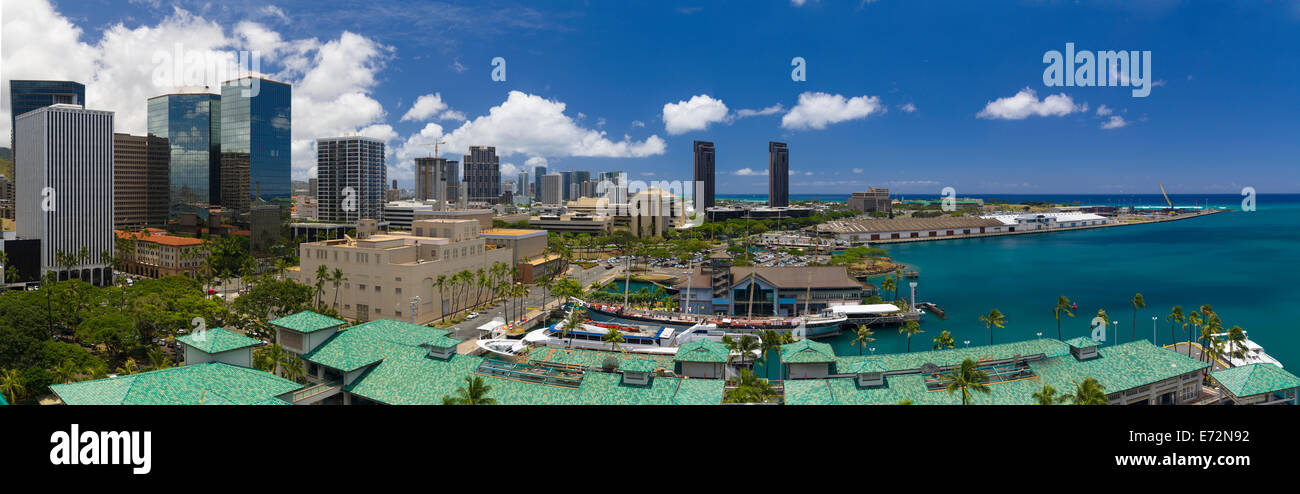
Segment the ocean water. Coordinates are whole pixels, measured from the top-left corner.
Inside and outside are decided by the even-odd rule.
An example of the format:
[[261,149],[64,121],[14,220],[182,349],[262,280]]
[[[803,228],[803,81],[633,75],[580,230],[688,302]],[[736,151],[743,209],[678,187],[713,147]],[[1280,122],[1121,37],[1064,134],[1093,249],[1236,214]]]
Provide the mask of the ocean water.
[[[1300,365],[1300,331],[1296,330],[1296,309],[1300,307],[1297,260],[1300,249],[1300,195],[1260,195],[1255,212],[1236,211],[1165,223],[1052,233],[883,245],[892,257],[919,272],[917,300],[934,302],[947,311],[946,321],[928,314],[921,320],[922,333],[913,338],[912,352],[931,348],[931,338],[948,329],[959,346],[989,345],[989,332],[977,317],[996,307],[1007,317],[1006,328],[993,328],[994,344],[1058,335],[1052,310],[1061,294],[1079,304],[1074,317],[1062,317],[1061,336],[1066,339],[1090,334],[1089,323],[1099,309],[1106,309],[1112,321],[1119,321],[1119,343],[1133,339],[1133,310],[1129,302],[1135,293],[1142,293],[1148,306],[1137,311],[1136,336],[1164,345],[1171,342],[1170,325],[1164,318],[1175,304],[1189,312],[1209,303],[1220,316],[1226,329],[1238,324],[1267,352],[1293,368]],[[875,353],[905,352],[907,339],[894,326],[875,329]],[[828,340],[839,354],[857,354],[861,347],[849,345],[853,337],[849,332]],[[1241,208],[1241,196],[1209,196],[1209,205]],[[1172,338],[1186,342],[1187,334],[1175,327]],[[1107,344],[1115,343],[1113,328],[1108,334]],[[1061,201],[1061,195],[1044,199]]]

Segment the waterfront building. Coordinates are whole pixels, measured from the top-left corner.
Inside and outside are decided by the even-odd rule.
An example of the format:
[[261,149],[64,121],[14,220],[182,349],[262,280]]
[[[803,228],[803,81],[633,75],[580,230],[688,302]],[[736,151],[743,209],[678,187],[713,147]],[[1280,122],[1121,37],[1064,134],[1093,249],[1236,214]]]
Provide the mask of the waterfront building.
[[220,165],[221,203],[227,214],[244,222],[244,217],[250,213],[252,204],[258,201],[287,202],[291,200],[291,137],[292,87],[288,84],[258,77],[243,77],[221,83],[220,138]]
[[207,88],[183,88],[177,92],[153,97],[148,100],[147,126],[149,136],[166,139],[169,147],[169,220],[178,219],[182,213],[194,213],[205,219],[212,207],[221,205],[221,95],[209,93]]
[[175,339],[183,345],[183,365],[196,365],[212,362],[217,362],[247,368],[253,368],[252,352],[254,348],[263,344],[263,342],[236,332],[220,328],[213,328],[200,331],[195,331]]
[[148,228],[140,231],[114,230],[115,237],[133,242],[130,252],[116,251],[122,262],[121,270],[129,274],[150,278],[158,278],[174,275],[192,276],[204,266],[204,241],[196,238],[169,235],[164,230],[156,228]]
[[170,149],[166,139],[157,137],[136,136],[114,133],[113,154],[114,228],[136,230],[148,227],[162,228],[167,224],[169,194],[168,190]]
[[479,221],[467,220],[418,220],[413,222],[411,233],[377,233],[376,222],[369,220],[358,222],[356,237],[305,243],[300,245],[301,269],[290,269],[290,276],[303,284],[314,285],[317,266],[324,265],[331,270],[340,268],[348,279],[337,288],[327,282],[322,296],[345,318],[360,321],[390,317],[426,324],[463,307],[452,308],[449,293],[439,293],[432,283],[440,276],[450,277],[462,271],[488,270],[495,263],[511,263],[512,252],[487,243],[480,233]]
[[[19,116],[16,121],[15,134],[19,152],[15,156],[17,238],[40,240],[40,274],[55,270],[59,280],[77,278],[98,286],[112,284],[110,260],[102,256],[102,252],[112,252],[114,248],[113,142],[114,114],[108,111],[89,110],[79,106],[59,104],[34,110]],[[60,262],[60,254],[86,254],[71,270]]]
[[317,173],[319,180],[319,216],[322,221],[350,223],[363,219],[383,220],[384,192],[386,179],[385,144],[379,139],[357,135],[317,139]]
[[731,358],[731,350],[725,345],[706,338],[682,344],[674,355],[675,372],[681,375],[696,379],[721,379],[726,377],[725,369]]
[[694,210],[702,211],[715,206],[715,150],[713,142],[703,141],[694,141],[693,179],[696,183],[694,193]]
[[1062,213],[1041,213],[1003,214],[985,215],[980,218],[997,220],[1007,227],[1012,232],[1018,231],[1051,230],[1055,229],[1100,226],[1112,224],[1114,220],[1110,218],[1091,213],[1073,212],[1064,212]]
[[493,146],[471,146],[468,154],[464,155],[463,161],[464,171],[464,182],[468,201],[478,201],[490,203],[496,202],[501,194],[501,181],[499,159]]
[[892,203],[888,188],[883,188],[869,187],[867,192],[853,192],[847,203],[848,207],[853,210],[864,213],[871,213],[878,212],[889,214],[892,212]]
[[215,361],[199,364],[178,366],[97,380],[51,385],[50,389],[61,403],[71,405],[287,405],[293,403],[293,395],[304,386],[260,370]]
[[729,207],[711,207],[706,210],[706,215],[709,221],[724,221],[730,219],[763,219],[778,220],[792,218],[809,217],[816,213],[816,209],[809,207],[803,207],[799,206],[791,207],[746,206],[733,206]]
[[1298,397],[1300,390],[1300,378],[1271,363],[1253,363],[1242,366],[1210,371],[1209,376],[1219,390],[1221,397],[1220,401],[1237,405],[1273,405],[1278,404],[1295,405],[1300,404]]
[[[828,306],[858,304],[869,294],[869,289],[850,277],[844,266],[766,267],[732,266],[726,256],[715,256],[701,266],[694,267],[689,276],[679,276],[676,285],[678,306],[692,313],[701,314],[747,316],[790,316],[819,313]],[[753,310],[748,309],[752,300]]]
[[774,142],[769,142],[769,174],[768,207],[789,207],[789,151],[786,143]]
[[952,217],[945,216],[930,218],[906,218],[833,221],[816,226],[820,234],[832,236],[851,245],[858,245],[872,241],[931,238],[950,238],[991,233],[1007,233],[1016,231],[1015,223],[1008,223],[994,218],[962,217]]

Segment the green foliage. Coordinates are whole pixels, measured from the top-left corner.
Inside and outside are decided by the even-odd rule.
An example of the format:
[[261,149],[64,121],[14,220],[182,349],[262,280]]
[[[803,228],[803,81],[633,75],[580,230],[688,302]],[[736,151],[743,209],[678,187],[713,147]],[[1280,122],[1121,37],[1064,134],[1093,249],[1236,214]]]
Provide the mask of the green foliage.
[[248,319],[243,328],[251,337],[267,340],[273,339],[275,333],[267,321],[313,308],[312,304],[315,291],[313,287],[300,284],[291,280],[275,280],[271,278],[262,278],[246,294],[237,298],[233,304],[233,309],[237,312],[247,315]]

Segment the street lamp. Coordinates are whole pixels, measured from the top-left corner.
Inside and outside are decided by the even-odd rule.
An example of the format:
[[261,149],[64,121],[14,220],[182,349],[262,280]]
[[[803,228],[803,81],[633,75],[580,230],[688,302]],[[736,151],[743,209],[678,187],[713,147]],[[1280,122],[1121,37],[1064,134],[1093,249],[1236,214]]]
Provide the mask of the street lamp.
[[1157,345],[1157,337],[1156,326],[1157,316],[1151,316],[1152,324],[1152,333],[1153,337],[1152,339],[1153,345]]
[[1118,321],[1114,321],[1112,322],[1113,324],[1115,329],[1114,338],[1114,343],[1112,344],[1118,344],[1118,326],[1119,322]]
[[1040,340],[1043,333],[1040,331],[1040,332],[1035,333]]
[[970,343],[970,340],[964,340],[964,345],[965,343],[966,348],[968,348]]
[[918,282],[914,281],[908,283],[911,289],[911,311],[914,312],[916,311],[915,302],[915,293]]
[[875,356],[874,355],[874,353],[875,347],[870,347],[870,350],[869,348],[871,355]]

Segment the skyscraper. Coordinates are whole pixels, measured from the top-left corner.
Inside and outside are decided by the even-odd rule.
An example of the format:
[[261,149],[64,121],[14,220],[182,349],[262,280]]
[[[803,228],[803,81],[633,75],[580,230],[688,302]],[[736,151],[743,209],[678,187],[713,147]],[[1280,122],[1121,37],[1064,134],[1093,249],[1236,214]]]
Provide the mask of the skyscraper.
[[361,136],[346,136],[317,139],[319,191],[319,218],[323,221],[346,223],[354,223],[361,219],[381,220],[385,201],[384,195],[386,178],[385,147],[383,140]]
[[703,211],[707,208],[715,206],[715,150],[713,142],[701,141],[694,141],[694,180],[696,184],[693,192],[696,211]]
[[562,186],[563,188],[563,177],[559,174],[548,174],[542,176],[539,182],[541,189],[540,203],[550,205],[559,205],[563,203]]
[[266,201],[289,201],[292,195],[291,176],[291,101],[292,89],[290,85],[262,78],[256,78],[257,91],[252,90],[254,78],[246,77],[223,82],[221,87],[220,142],[221,205],[239,218],[248,213],[251,202],[258,199]]
[[9,80],[10,90],[11,130],[11,149],[16,153],[15,123],[18,116],[37,109],[55,104],[85,105],[85,86],[80,83],[69,81],[35,80]]
[[769,142],[769,189],[768,194],[769,198],[768,205],[772,207],[787,207],[789,203],[789,157],[787,144],[778,142]]
[[443,174],[444,180],[446,184],[446,193],[445,197],[448,202],[459,205],[464,188],[460,180],[460,162],[453,160],[446,160],[444,165]]
[[547,174],[547,167],[543,166],[535,166],[533,176],[534,176],[533,193],[534,198],[539,199],[541,198],[541,177]]
[[169,219],[177,218],[183,212],[194,212],[206,219],[210,207],[220,205],[220,188],[221,95],[207,93],[205,88],[193,88],[148,99],[148,136],[167,139],[169,148]]
[[573,171],[562,171],[558,172],[562,179],[561,192],[561,200],[564,201],[575,199],[572,195],[573,181]]
[[114,134],[113,162],[114,218],[114,228],[136,230],[148,227],[160,228],[166,225],[168,210],[168,163],[170,152],[167,140],[159,137],[135,136],[124,134]]
[[[78,278],[98,286],[112,284],[112,271],[108,260],[100,254],[114,249],[113,139],[114,113],[106,111],[89,110],[73,105],[54,105],[29,112],[16,119],[15,136],[18,152],[15,156],[15,168],[18,179],[16,212],[17,236],[22,239],[40,239],[40,272],[56,271],[60,280]],[[62,265],[59,253],[85,256],[71,271]]]
[[532,189],[529,182],[529,175],[527,171],[523,171],[519,173],[518,180],[517,195],[530,196]]
[[447,199],[448,188],[445,173],[447,166],[447,160],[443,158],[424,157],[415,159],[415,200],[427,201],[437,201],[440,207]]
[[480,201],[493,202],[497,200],[501,194],[501,181],[499,159],[495,152],[495,147],[489,146],[471,146],[468,154],[464,155],[464,183],[467,188],[467,196],[469,201]]

